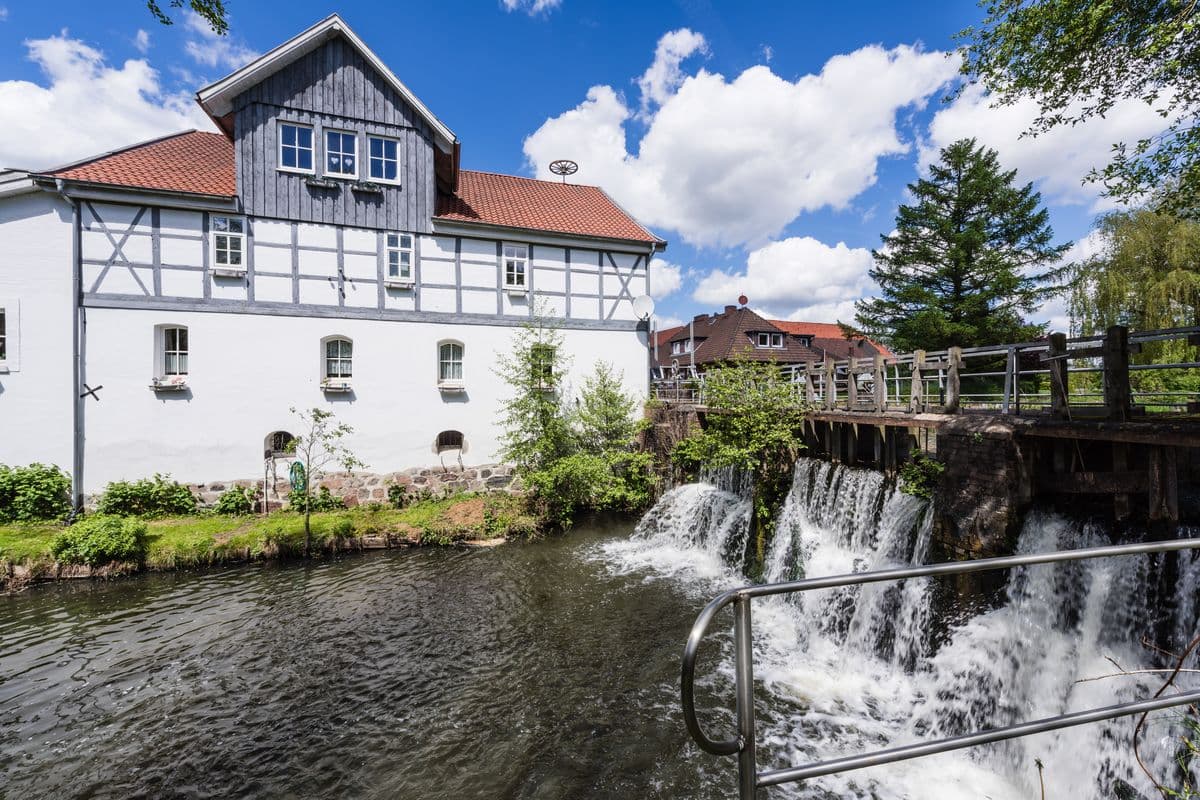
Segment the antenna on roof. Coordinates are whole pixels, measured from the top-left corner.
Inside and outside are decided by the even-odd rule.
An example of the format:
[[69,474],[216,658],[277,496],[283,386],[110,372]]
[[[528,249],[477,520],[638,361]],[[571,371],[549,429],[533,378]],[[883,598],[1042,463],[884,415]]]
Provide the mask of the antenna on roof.
[[552,173],[561,176],[564,184],[566,183],[566,177],[574,174],[578,171],[579,167],[577,163],[568,159],[559,159],[551,162],[549,168]]

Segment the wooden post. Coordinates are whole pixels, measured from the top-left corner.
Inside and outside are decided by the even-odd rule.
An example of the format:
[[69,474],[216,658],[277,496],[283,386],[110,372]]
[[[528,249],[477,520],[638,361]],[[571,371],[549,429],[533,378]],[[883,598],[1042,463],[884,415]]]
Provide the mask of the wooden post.
[[925,350],[916,350],[913,354],[912,374],[909,409],[913,413],[920,413],[924,411],[924,379],[922,373],[925,360]]
[[962,347],[950,347],[948,351],[948,370],[946,396],[944,407],[945,413],[950,414],[958,413],[960,406],[961,385],[959,372],[962,361]]
[[1049,349],[1047,361],[1050,377],[1051,411],[1052,416],[1056,418],[1066,418],[1069,414],[1069,394],[1067,349],[1066,344],[1066,333],[1050,333],[1049,340]]
[[[1114,473],[1125,473],[1128,469],[1128,445],[1121,442],[1113,442],[1112,447],[1112,469]],[[1114,517],[1119,521],[1123,521],[1129,518],[1131,514],[1130,496],[1126,493],[1115,493],[1113,497]]]
[[826,410],[833,410],[835,407],[837,396],[834,361],[831,356],[827,355],[825,357],[823,376],[824,380],[824,406]]
[[876,412],[881,413],[885,412],[887,408],[886,375],[883,355],[878,353],[874,355],[873,385],[874,403]]
[[1129,372],[1128,327],[1115,325],[1107,328],[1102,346],[1102,356],[1104,399],[1107,415],[1110,420],[1122,422],[1127,421],[1130,415],[1131,403],[1131,393]]
[[1012,411],[1010,404],[1013,390],[1015,371],[1016,348],[1010,346],[1007,351],[1003,396],[1001,407],[1002,414],[1008,414]]
[[848,410],[854,410],[857,404],[858,399],[857,394],[857,375],[856,368],[858,359],[852,356],[848,358],[847,377],[847,406]]
[[805,394],[805,400],[810,406],[815,406],[816,402],[816,398],[815,383],[812,368],[814,365],[810,362],[806,362],[803,366],[803,374]]

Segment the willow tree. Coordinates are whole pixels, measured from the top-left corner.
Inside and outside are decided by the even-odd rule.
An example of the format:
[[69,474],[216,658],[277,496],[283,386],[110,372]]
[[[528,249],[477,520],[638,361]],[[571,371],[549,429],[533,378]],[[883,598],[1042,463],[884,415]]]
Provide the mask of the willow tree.
[[[1144,209],[1111,213],[1098,219],[1096,230],[1102,242],[1097,255],[1073,265],[1069,306],[1073,327],[1084,336],[1102,332],[1109,326],[1120,324],[1136,330],[1200,325],[1200,224]],[[1134,361],[1193,361],[1188,344],[1178,340],[1146,344]],[[1137,386],[1145,389],[1188,386],[1197,381],[1179,380],[1179,376],[1153,375],[1142,372],[1134,375]]]
[[936,350],[954,346],[976,346],[1028,339],[1041,333],[1043,327],[1024,320],[1048,298],[1061,290],[1059,284],[1064,268],[1057,263],[1070,244],[1055,245],[1048,214],[1032,184],[1016,185],[1016,170],[1003,170],[995,150],[976,145],[975,139],[962,139],[941,150],[939,162],[931,165],[928,176],[908,185],[915,202],[898,208],[895,232],[881,237],[883,246],[873,252],[875,263],[869,274],[880,287],[880,296],[856,302],[856,318],[862,330],[903,350]]
[[994,102],[1004,105],[1033,100],[1040,112],[1026,133],[1036,136],[1057,127],[1068,127],[1093,118],[1103,118],[1119,103],[1145,103],[1163,116],[1163,131],[1136,141],[1114,143],[1113,156],[1107,165],[1099,165],[1087,178],[1102,183],[1108,195],[1128,202],[1151,194],[1158,209],[1194,218],[1200,217],[1200,5],[1194,0],[985,0],[986,17],[981,24],[962,31],[962,72],[985,87]]

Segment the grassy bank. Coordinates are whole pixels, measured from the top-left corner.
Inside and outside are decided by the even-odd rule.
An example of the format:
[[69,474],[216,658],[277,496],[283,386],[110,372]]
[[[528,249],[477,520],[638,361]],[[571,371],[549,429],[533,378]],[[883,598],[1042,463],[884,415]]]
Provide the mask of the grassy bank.
[[[528,514],[522,498],[504,494],[464,495],[443,499],[419,501],[403,509],[364,507],[312,514],[313,546],[320,552],[362,548],[493,540],[504,537],[527,537],[539,530],[538,520]],[[148,548],[144,566],[149,570],[165,570],[299,554],[304,548],[304,516],[283,510],[266,516],[234,516],[206,515],[148,520]],[[62,574],[51,554],[51,544],[63,526],[53,523],[0,525],[0,581],[17,572],[26,579],[50,578]]]

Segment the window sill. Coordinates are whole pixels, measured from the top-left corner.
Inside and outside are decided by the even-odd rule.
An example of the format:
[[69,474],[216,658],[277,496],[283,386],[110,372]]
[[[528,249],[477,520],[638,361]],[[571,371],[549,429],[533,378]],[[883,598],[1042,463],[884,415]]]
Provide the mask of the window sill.
[[378,182],[365,180],[358,180],[352,184],[353,191],[360,193],[378,194],[382,195],[384,188],[382,184]]
[[521,286],[505,286],[503,290],[507,294],[511,296],[528,296],[528,288]]
[[10,366],[5,361],[0,361],[0,374],[9,374],[11,370]]
[[311,188],[328,189],[336,189],[338,186],[338,182],[328,177],[319,177],[312,175],[305,180],[305,184]]
[[239,267],[227,266],[225,267],[212,267],[210,270],[214,277],[229,278],[245,278],[247,273],[245,268]]
[[415,283],[414,279],[408,278],[390,278],[384,280],[384,286],[389,289],[406,290],[411,290],[415,288]]
[[170,378],[153,378],[149,388],[156,392],[177,392],[186,390],[188,386],[186,379],[181,377],[172,377]]
[[328,393],[344,393],[352,391],[352,386],[350,380],[338,379],[328,379],[321,382],[321,390]]
[[299,168],[294,168],[283,166],[277,166],[277,171],[288,174],[307,176],[315,176],[315,170],[307,170]]
[[466,390],[465,384],[460,381],[440,381],[438,384],[438,388],[441,392],[448,393],[460,393]]

